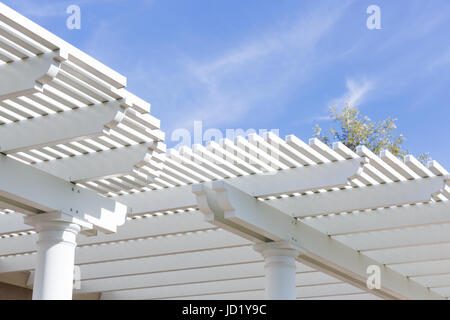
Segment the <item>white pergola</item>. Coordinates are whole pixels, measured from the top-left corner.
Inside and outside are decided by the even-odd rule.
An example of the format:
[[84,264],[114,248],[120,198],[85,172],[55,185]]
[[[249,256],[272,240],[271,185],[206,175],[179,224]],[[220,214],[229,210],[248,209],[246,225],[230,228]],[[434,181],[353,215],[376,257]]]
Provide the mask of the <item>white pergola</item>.
[[[435,160],[424,166],[411,155],[401,161],[386,150],[377,156],[362,145],[355,153],[339,142],[330,148],[315,138],[306,143],[291,134],[284,139],[270,133],[182,148],[166,150],[159,120],[150,115],[150,105],[125,90],[127,79],[0,3],[0,184],[0,281],[33,289],[33,299],[71,299],[74,292],[76,298],[93,299],[440,299],[450,297],[450,175]],[[381,288],[370,289],[366,286],[368,266],[379,266]],[[79,267],[80,283],[73,289],[74,265]]]

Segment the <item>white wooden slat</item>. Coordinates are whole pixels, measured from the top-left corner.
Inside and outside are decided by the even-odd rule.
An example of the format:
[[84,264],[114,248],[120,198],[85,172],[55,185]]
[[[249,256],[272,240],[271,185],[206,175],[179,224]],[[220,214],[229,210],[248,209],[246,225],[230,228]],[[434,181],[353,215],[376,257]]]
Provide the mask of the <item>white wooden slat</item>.
[[450,287],[444,287],[440,288],[433,288],[432,290],[443,296],[448,297],[446,298],[450,297]]
[[13,213],[5,214],[0,214],[0,235],[14,233],[18,233],[20,232],[32,230],[32,227],[23,223],[23,215],[19,213],[11,212]]
[[[99,243],[105,243],[163,235],[198,231],[203,230],[215,230],[217,227],[205,222],[201,214],[197,212],[191,212],[189,213],[182,213],[174,215],[168,215],[152,217],[129,221],[118,229],[118,233],[112,234],[99,234],[94,237],[79,237],[78,242],[78,246],[82,246]],[[36,251],[36,247],[37,235],[32,235],[0,239],[0,256]],[[32,229],[29,227],[24,230]]]
[[419,176],[423,178],[425,178],[434,176],[434,174],[427,168],[421,163],[412,155],[407,155],[404,160],[406,165]]
[[[210,147],[216,152],[221,155],[224,155],[227,160],[232,161],[237,165],[245,170],[247,174],[251,174],[255,173],[259,174],[267,170],[269,171],[274,169],[259,160],[255,157],[246,152],[234,144],[231,140],[227,139],[220,139],[220,145],[212,141],[209,142],[208,147]],[[258,168],[256,165],[261,166],[263,169]]]
[[335,236],[333,238],[361,252],[375,251],[387,249],[391,248],[410,247],[439,243],[446,243],[450,242],[450,224],[441,224],[439,225],[432,225],[419,227],[408,229],[392,230],[388,230],[377,232],[367,233],[351,234]]
[[[76,247],[75,264],[84,264],[134,259],[138,258],[187,252],[197,252],[211,250],[221,248],[228,248],[244,246],[250,246],[250,242],[223,230],[188,234],[184,234],[177,236],[152,238],[145,240],[141,240],[127,241],[110,244]],[[0,258],[0,267],[1,273],[29,270],[34,269],[36,254],[28,254],[30,255],[9,256]]]
[[0,37],[0,48],[20,59],[25,59],[29,57],[29,53],[27,51],[20,47],[15,44],[15,43],[8,40],[1,36]]
[[413,179],[417,179],[421,177],[417,174],[401,161],[395,156],[387,150],[383,150],[380,155],[381,159],[387,163],[395,170],[401,174],[404,177],[409,180]]
[[448,171],[441,166],[437,161],[433,160],[431,161],[429,161],[427,167],[428,165],[428,169],[434,173],[434,174],[439,176],[442,175],[447,175],[448,173]]
[[332,161],[338,161],[345,160],[345,158],[335,151],[329,147],[317,138],[311,138],[309,141],[309,146],[321,154],[329,160]]
[[[433,225],[450,224],[450,218],[448,212],[450,212],[450,202],[422,204],[409,206],[389,208],[382,208],[375,210],[371,210],[343,215],[325,216],[319,219],[313,219],[304,220],[306,223],[316,227],[330,235],[342,235],[354,233],[363,233],[376,231],[391,230],[415,227]],[[319,220],[320,226],[313,223],[317,220]]]
[[[172,297],[177,297],[179,298],[191,296],[193,291],[198,293],[195,295],[216,295],[221,293],[257,290],[264,290],[264,279],[258,278],[254,279],[219,281],[212,283],[203,283],[157,288],[152,288],[129,290],[108,292],[102,294],[102,299],[106,300],[111,299],[162,299]],[[331,284],[301,287],[299,285],[296,290],[298,298],[336,294],[361,293],[361,290],[347,284],[340,283],[338,284]]]
[[29,51],[35,55],[43,54],[43,53],[48,51],[43,48],[43,47],[38,45],[36,42],[32,43],[29,38],[27,38],[20,34],[16,32],[12,29],[3,23],[1,23],[0,26],[0,35],[14,43],[22,47],[28,51]]
[[383,161],[365,146],[358,146],[356,152],[359,156],[368,158],[370,162],[370,164],[378,170],[385,175],[391,180],[395,182],[402,181],[406,179],[396,171],[385,162]]
[[38,25],[1,3],[0,4],[0,21],[7,25],[17,33],[26,36],[36,42],[52,51],[55,51],[59,49],[68,53],[69,59],[103,80],[118,88],[124,87],[126,84],[126,78],[74,47]]
[[330,162],[329,160],[302,141],[293,135],[289,135],[287,136],[286,137],[286,143],[299,152],[303,154],[306,158],[310,159],[316,163],[317,164]]
[[446,274],[444,275],[435,275],[416,277],[411,277],[412,280],[415,281],[425,287],[436,289],[434,288],[450,288],[450,274]]
[[443,177],[432,177],[434,178],[423,179],[394,183],[382,184],[368,187],[364,187],[310,194],[300,196],[267,201],[266,203],[287,213],[299,217],[312,216],[376,208],[393,206],[416,203],[429,202],[433,193],[441,190],[443,183]]
[[436,243],[432,244],[412,247],[401,247],[376,251],[368,251],[363,253],[363,254],[372,258],[382,264],[391,265],[407,263],[430,261],[450,260],[450,243]]
[[323,296],[307,298],[301,298],[301,300],[382,300],[382,299],[376,296],[369,293],[350,293],[352,294],[348,294],[340,295],[341,294],[333,295]]
[[[120,290],[125,290],[150,287],[161,287],[179,285],[194,283],[212,283],[218,281],[223,281],[236,279],[243,280],[251,278],[264,278],[264,262],[258,262],[256,263],[250,263],[233,265],[217,266],[213,266],[208,268],[192,269],[187,269],[174,271],[153,273],[128,276],[87,280],[81,281],[81,286],[80,290],[76,290],[75,293],[102,292]],[[322,273],[316,272],[309,272],[305,273],[298,273],[296,277],[298,283],[304,286],[339,282],[335,279]]]
[[113,100],[110,96],[82,81],[61,69],[56,78],[57,79],[63,82],[67,85],[98,101],[104,103]]
[[365,164],[363,168],[364,172],[368,175],[373,179],[379,183],[387,183],[394,182],[369,163],[367,164]]
[[[203,157],[209,161],[220,167],[228,176],[232,176],[247,175],[248,173],[238,167],[233,163],[228,161],[217,155],[201,145],[195,143],[192,148],[193,152],[197,154],[198,156]],[[210,143],[211,148],[217,145],[211,145]]]
[[445,260],[441,260],[420,262],[410,263],[396,264],[390,265],[390,268],[398,272],[407,276],[416,277],[431,275],[439,275],[446,274],[444,275],[450,274],[450,259]]
[[346,146],[341,142],[334,142],[332,146],[333,150],[346,159],[358,158],[359,156],[354,152]]
[[5,101],[1,103],[0,104],[1,107],[6,109],[26,119],[29,119],[33,117],[29,112],[26,112],[27,109],[20,109],[8,103],[8,100]]
[[296,160],[280,150],[279,144],[275,142],[271,142],[268,135],[264,138],[256,134],[250,134],[248,137],[250,143],[252,143],[256,146],[263,149],[266,153],[270,154],[270,159],[274,158],[276,160],[288,167],[300,167],[303,165]]
[[[244,263],[260,263],[264,261],[262,256],[249,246],[245,246],[198,251],[146,257],[129,260],[119,260],[79,265],[82,278],[86,280],[93,279],[135,275],[153,273],[166,272],[178,270],[184,270],[204,268],[213,266],[236,265]],[[296,269],[300,272],[311,272],[314,270],[300,263]]]
[[[259,146],[258,146],[256,135],[249,135],[248,141],[244,138],[240,136],[236,137],[236,145],[241,146],[241,149],[245,150],[254,156],[263,163],[267,165],[266,169],[269,171],[273,171],[273,169],[277,170],[282,169],[288,169],[289,167],[281,162],[276,158],[267,153],[267,150],[265,150]],[[262,138],[260,137],[263,143]]]
[[292,158],[297,161],[303,165],[312,165],[316,164],[315,162],[304,155],[300,152],[298,151],[272,132],[267,132],[264,136],[265,139],[272,144],[275,144],[282,153],[287,155],[287,156]]

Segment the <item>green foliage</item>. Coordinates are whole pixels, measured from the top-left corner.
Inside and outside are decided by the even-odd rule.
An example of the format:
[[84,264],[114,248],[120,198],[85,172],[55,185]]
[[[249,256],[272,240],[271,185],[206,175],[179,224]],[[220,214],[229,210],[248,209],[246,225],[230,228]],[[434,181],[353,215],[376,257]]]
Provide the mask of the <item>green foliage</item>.
[[[330,107],[330,117],[337,124],[337,128],[331,127],[328,131],[324,132],[320,126],[316,125],[314,129],[314,136],[318,138],[323,142],[331,146],[334,141],[339,141],[355,152],[357,146],[364,145],[377,155],[383,150],[388,150],[397,157],[402,158],[408,153],[402,146],[405,138],[402,134],[396,134],[396,119],[389,117],[384,120],[375,122],[366,116],[362,115],[356,107],[346,106],[340,113],[334,107]],[[424,153],[419,156],[419,159],[423,164],[430,160],[429,154]]]

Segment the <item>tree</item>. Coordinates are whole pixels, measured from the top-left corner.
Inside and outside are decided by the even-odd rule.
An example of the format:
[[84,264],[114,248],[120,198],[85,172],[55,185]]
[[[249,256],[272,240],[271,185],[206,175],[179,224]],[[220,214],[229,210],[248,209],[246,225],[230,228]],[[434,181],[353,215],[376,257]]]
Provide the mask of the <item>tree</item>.
[[[337,130],[333,126],[325,133],[317,123],[314,129],[315,136],[328,145],[331,146],[334,141],[339,141],[355,152],[358,145],[364,145],[377,155],[383,150],[388,150],[397,157],[402,158],[408,153],[402,146],[406,138],[401,134],[397,134],[396,130],[397,128],[396,123],[397,119],[389,117],[383,120],[375,122],[366,116],[362,115],[357,108],[348,105],[339,113],[335,107],[330,107],[330,117],[338,126]],[[419,156],[419,160],[425,164],[429,159],[428,153],[424,153]]]

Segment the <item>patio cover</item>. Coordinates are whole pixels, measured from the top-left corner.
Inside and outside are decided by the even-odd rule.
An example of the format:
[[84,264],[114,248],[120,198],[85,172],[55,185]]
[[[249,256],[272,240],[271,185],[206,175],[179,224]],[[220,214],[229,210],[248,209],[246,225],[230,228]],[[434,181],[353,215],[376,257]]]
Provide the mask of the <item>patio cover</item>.
[[[265,298],[329,299],[441,299],[450,296],[450,193],[448,172],[436,161],[430,161],[426,167],[411,155],[401,161],[386,150],[377,156],[362,145],[354,152],[338,142],[331,148],[314,138],[305,143],[292,134],[283,139],[271,133],[227,139],[202,145],[166,150],[159,120],[150,115],[150,105],[126,90],[126,78],[0,3],[0,5],[0,205],[0,281],[35,289],[35,298],[67,297],[74,276],[59,274],[66,286],[52,287],[56,281],[46,273],[56,263],[72,273],[73,264],[79,267],[80,283],[74,290],[75,297],[98,299],[260,299]],[[64,248],[47,263],[39,258],[48,248],[35,242],[57,226],[64,229],[60,239],[50,238],[59,246],[68,232],[73,249]],[[367,267],[374,265],[381,269],[381,288],[367,289]]]

